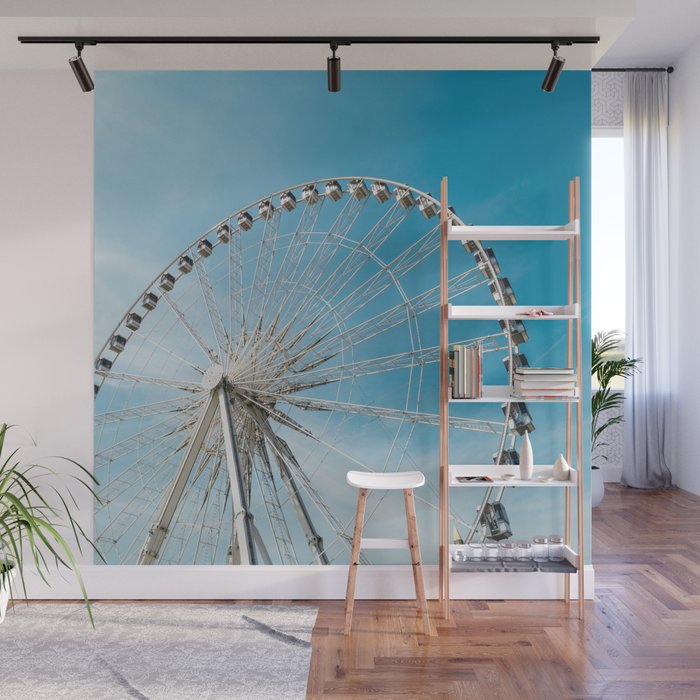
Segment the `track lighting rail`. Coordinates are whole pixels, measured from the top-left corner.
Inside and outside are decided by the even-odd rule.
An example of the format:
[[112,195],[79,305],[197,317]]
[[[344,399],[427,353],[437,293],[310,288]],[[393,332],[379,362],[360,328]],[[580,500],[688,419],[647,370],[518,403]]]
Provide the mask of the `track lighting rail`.
[[667,67],[638,67],[616,68],[591,68],[592,72],[608,72],[612,73],[619,72],[665,72],[670,74],[674,72],[674,66],[669,66]]
[[87,47],[102,44],[323,44],[327,45],[334,43],[341,47],[356,44],[540,44],[550,45],[556,42],[561,46],[579,44],[597,44],[600,40],[600,36],[327,36],[142,36],[18,36],[19,42],[25,44],[82,44]]
[[327,58],[327,83],[329,92],[336,93],[341,91],[341,58],[335,54],[340,47],[363,44],[463,45],[470,44],[548,44],[554,53],[541,88],[550,94],[555,88],[565,63],[565,58],[558,55],[559,47],[577,44],[594,44],[599,42],[599,36],[561,36],[557,37],[541,36],[351,36],[333,37],[311,36],[101,36],[19,36],[18,41],[24,44],[74,44],[77,54],[69,62],[82,90],[87,93],[94,89],[94,83],[81,57],[84,46],[96,46],[100,44],[169,44],[173,45],[238,44],[298,44],[328,44],[333,54]]

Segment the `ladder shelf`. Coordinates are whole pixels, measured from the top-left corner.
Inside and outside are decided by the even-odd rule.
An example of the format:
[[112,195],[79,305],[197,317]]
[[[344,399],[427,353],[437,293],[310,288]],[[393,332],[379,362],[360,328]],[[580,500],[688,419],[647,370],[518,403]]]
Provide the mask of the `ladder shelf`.
[[[584,568],[581,554],[584,550],[582,462],[583,462],[581,389],[582,385],[580,183],[578,177],[568,183],[569,222],[561,226],[477,226],[454,225],[448,199],[447,177],[441,182],[440,238],[440,425],[439,458],[440,491],[439,526],[439,597],[443,617],[450,618],[450,576],[468,573],[548,573],[564,576],[564,601],[570,601],[570,576],[578,576],[578,618],[584,618]],[[457,399],[451,397],[449,378],[449,321],[491,321],[505,322],[565,321],[567,367],[575,367],[575,396],[517,395],[511,385],[484,385],[479,398]],[[459,545],[451,543],[450,491],[455,488],[496,489],[499,494],[510,488],[549,488],[562,495],[565,524],[565,561],[528,563],[494,561],[452,562],[452,554]],[[506,404],[559,402],[566,406],[566,460],[574,466],[567,481],[555,481],[551,465],[534,466],[532,479],[520,480],[519,465],[501,464],[495,465],[451,464],[449,460],[449,409],[454,404],[500,403]],[[448,251],[450,241],[463,243],[486,270],[490,265],[490,250],[481,248],[481,241],[561,241],[566,242],[567,304],[539,306],[509,305],[512,299],[495,285],[492,291],[499,303],[491,306],[449,304]],[[572,547],[573,494],[575,494],[577,534],[576,552]],[[458,479],[458,477],[489,477],[492,481]]]

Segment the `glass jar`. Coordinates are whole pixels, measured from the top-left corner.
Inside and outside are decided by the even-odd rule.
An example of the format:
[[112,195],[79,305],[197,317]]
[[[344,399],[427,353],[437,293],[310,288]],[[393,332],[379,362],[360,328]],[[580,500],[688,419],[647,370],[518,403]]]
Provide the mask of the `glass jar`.
[[547,562],[549,557],[548,544],[548,536],[537,535],[532,538],[532,557],[535,562]]
[[467,556],[469,561],[481,561],[483,558],[483,546],[481,542],[470,542],[468,545],[468,552]]
[[502,561],[511,561],[515,560],[516,556],[516,546],[514,542],[510,541],[505,541],[500,543],[500,553]]
[[527,561],[531,560],[532,556],[532,546],[530,542],[526,541],[518,541],[516,545],[516,559],[520,561]]
[[466,548],[460,546],[460,547],[453,549],[452,554],[452,560],[455,562],[464,562],[466,559]]
[[497,561],[499,558],[499,547],[498,543],[494,542],[486,542],[484,545],[484,556],[486,560],[491,561]]
[[564,561],[565,558],[564,553],[564,538],[560,535],[550,535],[548,539],[549,541],[548,547],[549,551],[549,561]]

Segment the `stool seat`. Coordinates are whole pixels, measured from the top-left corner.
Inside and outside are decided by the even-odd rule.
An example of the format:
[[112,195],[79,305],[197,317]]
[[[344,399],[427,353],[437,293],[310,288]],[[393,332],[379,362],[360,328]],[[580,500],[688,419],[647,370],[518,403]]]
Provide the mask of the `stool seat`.
[[425,484],[425,478],[422,472],[418,471],[394,472],[388,472],[381,473],[354,471],[348,471],[346,477],[347,483],[354,487],[364,489],[377,489],[381,490],[406,489],[412,489],[420,487]]

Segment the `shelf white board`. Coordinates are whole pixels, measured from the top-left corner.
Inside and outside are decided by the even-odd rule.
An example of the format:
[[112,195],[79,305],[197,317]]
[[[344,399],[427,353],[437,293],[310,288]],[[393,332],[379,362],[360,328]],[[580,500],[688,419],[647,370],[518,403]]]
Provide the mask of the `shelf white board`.
[[[455,551],[460,549],[465,550],[467,545],[451,544],[449,545],[450,561],[450,572],[456,574],[463,575],[467,574],[478,575],[484,575],[475,572],[461,571],[454,571],[452,567],[453,561],[452,556]],[[576,551],[569,545],[564,545],[564,558],[577,569],[579,568],[579,557]],[[561,576],[561,573],[554,573],[538,571],[530,572],[508,571],[501,572],[502,573],[518,573],[522,574],[524,573],[540,575],[547,575],[545,574]]]
[[525,397],[513,395],[511,387],[507,385],[484,385],[482,388],[482,396],[474,399],[469,399],[449,398],[449,403],[460,404],[487,403],[514,403],[526,402],[555,403],[559,402],[568,403],[575,403],[579,401],[579,397]]
[[[575,304],[559,306],[533,306],[515,305],[509,306],[489,305],[485,306],[477,305],[448,305],[448,320],[502,320],[537,321],[570,320],[578,318],[579,312],[579,305]],[[540,316],[530,316],[525,313],[534,308],[552,313],[552,315]]]
[[[452,464],[448,466],[449,474],[449,487],[460,488],[509,487],[542,488],[569,488],[574,487],[578,484],[577,471],[572,468],[569,481],[539,481],[537,477],[552,477],[553,467],[546,465],[536,465],[533,469],[533,478],[527,481],[519,479],[519,465],[482,465]],[[459,476],[490,476],[494,482],[477,482],[461,483],[455,478]],[[514,474],[517,478],[508,480],[501,477],[505,474]]]
[[576,225],[568,224],[564,226],[450,226],[448,233],[448,240],[454,240],[462,242],[470,240],[477,241],[503,241],[524,240],[528,241],[545,240],[571,240],[579,234]]

